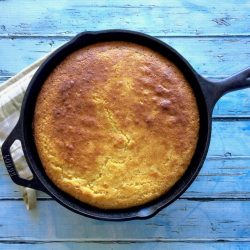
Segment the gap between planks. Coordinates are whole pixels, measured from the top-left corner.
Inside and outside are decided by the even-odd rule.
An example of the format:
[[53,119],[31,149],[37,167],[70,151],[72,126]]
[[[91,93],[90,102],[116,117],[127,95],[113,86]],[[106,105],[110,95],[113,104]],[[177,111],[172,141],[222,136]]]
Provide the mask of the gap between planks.
[[110,239],[81,239],[83,238],[77,239],[54,239],[56,240],[51,239],[35,240],[37,239],[23,240],[18,239],[17,240],[18,236],[14,236],[12,240],[0,237],[0,243],[13,244],[31,244],[52,243],[68,242],[85,243],[98,243],[102,244],[109,243],[126,244],[135,243],[142,243],[147,242],[145,243],[155,242],[155,243],[159,242],[163,242],[168,243],[174,242],[191,243],[189,242],[196,243],[206,243],[204,242],[213,243],[217,243],[236,242],[250,242],[250,238],[220,238],[216,239],[212,238],[210,239],[204,238],[196,239],[192,238],[178,239],[165,239],[161,238],[151,239],[146,238],[142,239],[116,239],[118,238]]
[[[219,34],[215,34],[197,35],[193,34],[187,35],[155,35],[151,33],[140,31],[138,32],[142,33],[147,34],[159,39],[170,38],[191,38],[189,39],[198,38],[249,38],[250,36],[250,32],[248,35],[248,33],[243,35],[239,33],[231,34],[222,34],[224,35]],[[37,35],[25,33],[21,34],[13,34],[9,33],[7,34],[2,34],[0,35],[0,39],[40,39],[49,38],[58,39],[56,38],[65,39],[70,39],[76,36],[78,33],[67,35],[61,34],[63,35],[55,35],[49,34]],[[94,30],[92,31],[90,30],[89,32],[98,32],[98,30]],[[89,31],[87,30],[86,30],[82,32],[87,32]]]

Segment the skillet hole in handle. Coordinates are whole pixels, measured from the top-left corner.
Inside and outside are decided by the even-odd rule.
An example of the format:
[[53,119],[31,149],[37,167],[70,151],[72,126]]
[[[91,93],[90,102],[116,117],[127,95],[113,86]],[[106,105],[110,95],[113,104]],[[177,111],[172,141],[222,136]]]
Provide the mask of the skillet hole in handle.
[[[13,182],[19,185],[30,188],[39,190],[44,191],[40,183],[33,174],[33,178],[31,179],[26,179],[22,178],[18,172],[14,162],[12,152],[11,154],[12,145],[17,141],[21,142],[21,139],[19,135],[19,123],[18,123],[4,142],[1,149],[4,162],[8,172]],[[21,151],[23,151],[22,148]]]

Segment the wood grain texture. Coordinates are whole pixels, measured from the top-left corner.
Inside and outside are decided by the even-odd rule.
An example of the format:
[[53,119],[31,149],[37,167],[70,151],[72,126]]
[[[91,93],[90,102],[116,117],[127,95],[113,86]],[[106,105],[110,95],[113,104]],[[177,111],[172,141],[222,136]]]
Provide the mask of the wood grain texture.
[[[167,38],[165,37],[160,39],[170,45],[186,58],[196,71],[205,77],[225,77],[235,73],[249,66],[250,62],[249,58],[250,52],[250,37],[240,38],[241,37],[227,38],[178,38]],[[0,67],[0,76],[11,76],[15,74],[19,71],[50,51],[55,48],[70,40],[70,37],[66,38],[62,38],[54,37],[50,38],[46,37],[47,38],[17,38],[13,39],[5,38],[0,38],[0,52],[1,56]]]
[[136,30],[156,35],[181,36],[213,35],[250,35],[249,28],[246,24],[250,22],[250,6],[249,1],[238,1],[234,0],[219,2],[210,1],[201,3],[199,0],[191,1],[144,1],[142,0],[133,2],[129,1],[93,1],[89,2],[77,1],[42,1],[37,4],[33,4],[29,1],[23,1],[19,6],[14,0],[0,2],[1,13],[0,20],[1,25],[0,34],[6,36],[13,35],[63,35],[74,34],[88,30],[97,30],[115,28]]
[[190,241],[194,239],[207,240],[218,240],[223,239],[228,241],[232,239],[240,241],[250,240],[250,222],[249,218],[250,208],[250,200],[207,200],[202,201],[192,200],[178,200],[163,210],[156,216],[147,220],[140,220],[124,222],[117,222],[99,221],[87,218],[76,214],[63,207],[54,201],[39,201],[37,209],[27,213],[26,208],[21,201],[11,201],[0,201],[1,210],[0,217],[1,226],[0,235],[0,240],[10,240],[17,241],[21,240],[30,241],[34,240],[53,241],[59,240],[70,241],[105,240],[119,241],[126,240],[132,241],[155,240],[159,239],[180,241],[180,239]]

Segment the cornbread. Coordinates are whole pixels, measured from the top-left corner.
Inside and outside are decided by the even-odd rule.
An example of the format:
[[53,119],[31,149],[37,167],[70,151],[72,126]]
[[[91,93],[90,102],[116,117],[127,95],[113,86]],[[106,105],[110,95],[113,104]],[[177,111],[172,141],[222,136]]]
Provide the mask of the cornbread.
[[180,178],[189,166],[197,144],[199,127],[199,113],[195,97],[189,84],[178,68],[170,61],[157,52],[137,44],[126,42],[115,41],[98,43],[83,48],[72,53],[56,67],[46,80],[39,94],[36,105],[33,124],[34,136],[36,145],[40,159],[47,175],[57,187],[79,200],[83,202],[102,209],[122,209],[144,204],[160,196],[169,190]]

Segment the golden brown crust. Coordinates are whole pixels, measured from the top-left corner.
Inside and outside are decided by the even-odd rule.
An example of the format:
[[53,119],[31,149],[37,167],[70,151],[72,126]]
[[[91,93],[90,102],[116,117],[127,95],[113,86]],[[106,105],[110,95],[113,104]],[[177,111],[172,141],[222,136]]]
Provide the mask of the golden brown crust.
[[181,72],[168,60],[159,54],[147,48],[136,44],[124,42],[107,42],[92,45],[74,52],[63,61],[50,75],[45,82],[39,95],[36,106],[34,120],[34,136],[39,155],[46,172],[50,179],[61,189],[79,200],[103,209],[115,209],[126,208],[143,204],[160,196],[172,187],[185,172],[191,160],[197,144],[199,125],[199,116],[196,101],[191,88]]

